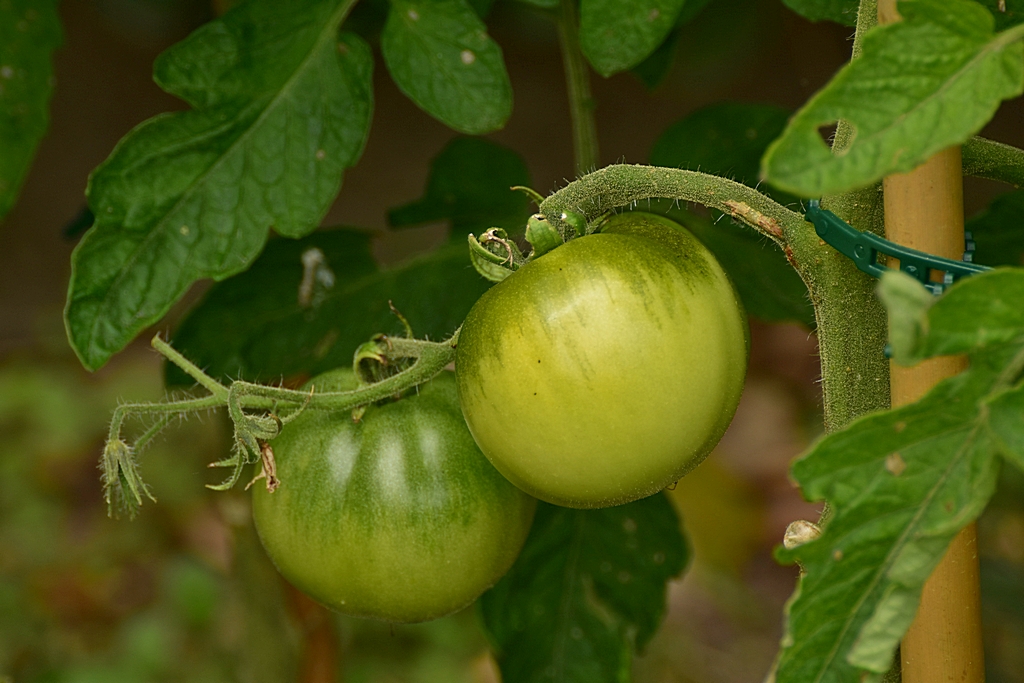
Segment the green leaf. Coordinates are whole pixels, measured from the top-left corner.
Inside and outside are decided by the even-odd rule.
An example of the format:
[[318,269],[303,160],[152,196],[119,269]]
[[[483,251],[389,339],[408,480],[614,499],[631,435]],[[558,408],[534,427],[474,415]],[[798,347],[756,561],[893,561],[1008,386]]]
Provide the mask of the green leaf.
[[[886,272],[879,285],[879,295],[890,310],[890,332],[895,360],[902,364],[912,364],[937,355],[974,354],[982,350],[1024,344],[1024,270],[1017,268],[1001,268],[965,279],[938,298],[920,296],[925,289],[910,276],[897,272]],[[916,301],[910,302],[910,297],[899,295],[913,287],[917,289]],[[892,303],[899,298],[906,302],[897,309]],[[897,334],[905,341],[896,345]]]
[[480,19],[486,18],[489,13],[494,1],[495,0],[467,0]]
[[[976,404],[992,386],[991,376],[967,373],[942,383],[920,402],[901,409],[862,418],[843,431],[827,437],[793,467],[793,474],[808,500],[828,500],[834,512],[819,539],[782,556],[799,562],[806,573],[788,609],[788,625],[776,676],[778,683],[814,680],[854,681],[877,680],[889,667],[896,647],[914,617],[923,584],[958,530],[978,516],[994,490],[999,463]],[[862,670],[875,674],[861,677]]]
[[[899,5],[904,21],[874,28],[864,36],[862,55],[845,67],[795,115],[784,133],[769,149],[763,161],[763,176],[776,186],[802,196],[817,197],[867,186],[890,174],[910,171],[940,150],[965,141],[991,118],[1001,101],[1018,95],[1024,90],[1024,27],[1016,27],[996,35],[992,15],[972,0],[904,0]],[[844,119],[854,128],[854,140],[842,154],[833,155],[818,130]]]
[[[693,169],[732,178],[757,187],[758,163],[767,146],[785,127],[788,116],[787,110],[772,105],[721,103],[698,110],[670,127],[655,143],[651,156],[652,165]],[[806,287],[778,247],[750,229],[734,221],[717,219],[713,222],[681,210],[673,210],[670,215],[689,229],[713,252],[731,277],[749,314],[766,321],[799,321],[811,327],[814,323],[814,313],[808,298]],[[792,196],[762,185],[760,189],[784,204],[794,200]]]
[[675,30],[670,31],[666,39],[648,57],[631,69],[632,73],[640,79],[648,89],[654,89],[663,81],[670,71],[676,56],[678,44],[681,38],[680,27],[695,18],[711,0],[686,0],[681,11],[677,17]]
[[387,68],[399,89],[430,115],[459,132],[470,134],[482,134],[503,128],[512,109],[512,91],[499,46],[486,32],[486,28],[471,6],[464,0],[394,0],[381,39],[381,48]]
[[531,532],[521,554],[507,575],[478,601],[483,622],[492,642],[504,682],[529,683],[554,680],[566,683],[617,683],[627,679],[632,655],[643,647],[656,630],[664,612],[666,581],[681,572],[689,558],[675,511],[662,494],[621,506],[594,510],[576,510],[539,503]]
[[856,25],[859,6],[859,0],[783,0],[784,4],[795,12],[813,21],[830,20],[848,26]]
[[[369,235],[351,230],[319,231],[301,240],[274,239],[247,272],[214,286],[173,335],[173,346],[216,378],[272,381],[303,374],[311,376],[335,367],[351,365],[354,349],[378,333],[402,334],[402,325],[389,308],[389,299],[408,320],[417,337],[445,338],[459,326],[474,302],[490,285],[471,268],[465,243],[452,243],[392,268],[380,270],[373,260]],[[173,365],[167,365],[168,384],[188,386],[193,382]]]
[[997,30],[1002,30],[1011,26],[1024,22],[1024,0],[977,0],[983,5],[994,15]]
[[49,103],[53,86],[53,69],[50,54],[60,45],[62,38],[56,0],[11,0],[0,4],[0,150],[0,220],[12,208],[35,154],[36,149],[49,125]]
[[631,73],[641,80],[646,87],[652,90],[658,86],[669,73],[674,62],[680,37],[680,31],[672,31],[659,47],[640,63],[631,69]]
[[424,196],[416,201],[391,210],[388,215],[389,223],[396,228],[443,220],[450,221],[452,228],[451,240],[462,242],[469,232],[481,232],[491,227],[500,227],[512,234],[521,234],[530,213],[529,198],[521,192],[509,189],[514,186],[529,186],[530,180],[529,173],[519,154],[485,139],[460,137],[453,140],[432,160],[430,174]]
[[990,414],[989,421],[989,426],[1003,456],[1019,469],[1024,470],[1024,417],[1024,387],[1018,386],[1013,389],[999,394],[987,403]]
[[894,321],[907,314],[916,320],[903,324],[907,335],[919,335],[913,346],[915,357],[969,352],[970,369],[941,383],[917,403],[860,418],[844,430],[825,437],[794,465],[792,473],[808,500],[827,500],[833,510],[819,539],[780,554],[780,559],[798,561],[805,573],[788,607],[787,628],[775,678],[780,683],[815,681],[878,681],[891,664],[896,647],[914,617],[923,585],[956,533],[980,514],[995,490],[1000,452],[1018,458],[1024,435],[1020,378],[1024,363],[1024,314],[1019,310],[1024,290],[1024,269],[1006,269],[966,278],[932,304],[910,289],[926,290],[903,273],[885,274],[880,290]]
[[655,51],[675,25],[678,16],[684,5],[684,0],[580,0],[580,42],[583,53],[597,72],[606,77],[638,65]]
[[974,257],[976,263],[990,266],[1011,265],[1024,265],[1024,189],[1001,196],[991,203],[989,207],[968,221],[965,227],[972,232],[976,246]]
[[96,222],[75,250],[65,321],[71,343],[86,368],[97,369],[144,328],[160,319],[193,282],[201,278],[223,279],[246,268],[261,250],[271,225],[283,235],[300,236],[315,228],[337,194],[344,168],[353,165],[363,149],[370,121],[372,56],[369,47],[358,37],[336,33],[350,0],[297,5],[255,0],[243,4],[166,51],[155,64],[155,77],[164,89],[189,101],[196,109],[156,116],[130,132],[91,177],[87,193]]

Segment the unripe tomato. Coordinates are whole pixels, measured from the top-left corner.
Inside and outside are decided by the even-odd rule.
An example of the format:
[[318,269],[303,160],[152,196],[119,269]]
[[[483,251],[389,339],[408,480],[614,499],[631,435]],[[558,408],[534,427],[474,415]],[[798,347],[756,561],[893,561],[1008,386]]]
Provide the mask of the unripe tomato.
[[661,216],[636,212],[614,216],[598,234],[575,239],[532,261],[486,292],[471,309],[459,336],[456,365],[460,403],[471,431],[482,451],[502,474],[532,496],[559,505],[586,508],[621,504],[659,492],[701,462],[717,443],[733,417],[742,390],[748,354],[748,332],[744,312],[728,277],[710,252],[683,227]]
[[[392,403],[369,407],[358,424],[348,414],[308,410],[286,426],[272,443],[280,485],[272,494],[260,485],[253,493],[253,515],[261,541],[277,568],[292,584],[326,606],[346,614],[398,622],[413,622],[436,618],[465,607],[504,574],[515,560],[530,528],[536,501],[509,483],[483,457],[466,428],[458,403],[454,377],[444,372],[413,394]],[[352,372],[337,369],[313,380],[318,391],[338,391],[356,388]]]

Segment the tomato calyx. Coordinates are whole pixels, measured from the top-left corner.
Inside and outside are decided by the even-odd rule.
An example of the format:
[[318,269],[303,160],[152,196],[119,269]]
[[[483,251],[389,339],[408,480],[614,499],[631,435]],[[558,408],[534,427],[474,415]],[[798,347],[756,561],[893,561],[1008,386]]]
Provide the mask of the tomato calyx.
[[[525,257],[520,248],[503,229],[494,227],[487,230],[478,238],[472,233],[468,235],[470,258],[474,267],[481,276],[493,282],[500,282],[527,263],[540,257],[576,237],[584,236],[600,225],[600,219],[591,227],[583,215],[570,211],[564,211],[559,215],[560,224],[572,228],[563,233],[542,213],[534,213],[527,221],[524,238],[531,248]],[[510,189],[525,191],[538,205],[544,198],[530,188],[517,186]]]

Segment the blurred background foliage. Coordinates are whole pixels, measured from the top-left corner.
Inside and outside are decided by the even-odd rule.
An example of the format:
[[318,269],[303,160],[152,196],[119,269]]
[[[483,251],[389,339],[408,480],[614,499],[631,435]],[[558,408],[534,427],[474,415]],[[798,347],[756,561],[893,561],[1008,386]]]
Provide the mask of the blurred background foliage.
[[[74,237],[63,230],[81,210],[86,177],[126,131],[150,115],[184,106],[154,86],[149,75],[154,57],[227,4],[190,0],[69,0],[61,5],[66,41],[57,53],[52,122],[18,204],[1,226],[0,269],[0,683],[83,683],[171,681],[312,681],[448,683],[495,681],[496,673],[472,609],[428,624],[398,626],[339,617],[312,603],[285,584],[264,556],[251,526],[247,493],[212,493],[202,486],[218,479],[205,465],[227,454],[229,429],[222,415],[197,415],[165,431],[141,457],[143,473],[158,499],[133,522],[107,519],[96,467],[111,411],[118,401],[155,400],[164,395],[160,360],[141,340],[93,376],[83,371],[64,341],[60,317]],[[786,476],[789,463],[821,430],[814,337],[804,326],[753,323],[751,371],[738,415],[715,455],[670,491],[694,549],[694,561],[686,575],[671,584],[666,622],[633,669],[636,682],[735,683],[761,681],[777,649],[783,603],[792,591],[797,571],[776,565],[770,554],[790,520],[817,518],[818,510],[802,501]],[[721,100],[768,103],[791,111],[822,85],[848,56],[850,29],[825,22],[813,25],[788,11],[779,0],[713,0],[645,70],[593,81],[605,163],[646,161],[659,135],[686,114]],[[351,171],[325,223],[361,226],[373,234],[373,255],[386,266],[445,243],[448,228],[443,223],[393,231],[387,228],[387,210],[421,198],[431,160],[455,135],[405,101],[388,79],[377,76],[374,122],[364,159]],[[545,193],[572,175],[569,123],[554,29],[512,0],[495,3],[487,24],[505,52],[517,103],[508,127],[489,138],[519,152],[537,189]],[[1024,475],[1006,470],[997,497],[979,523],[988,679],[995,683],[1024,681]],[[1024,146],[1020,100],[1007,104],[983,135]],[[1001,189],[973,179],[968,184],[968,212],[975,213]],[[167,330],[204,292],[200,286],[159,329]],[[375,3],[367,0],[364,20],[372,24]]]

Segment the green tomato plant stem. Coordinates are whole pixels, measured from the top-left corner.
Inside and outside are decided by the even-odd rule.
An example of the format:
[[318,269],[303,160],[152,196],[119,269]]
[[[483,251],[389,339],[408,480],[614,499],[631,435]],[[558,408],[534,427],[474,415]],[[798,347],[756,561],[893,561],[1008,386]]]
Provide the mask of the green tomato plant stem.
[[599,161],[599,150],[596,124],[594,114],[595,103],[591,93],[589,70],[580,46],[577,11],[577,3],[573,0],[560,0],[560,15],[557,22],[559,39],[563,59],[573,136],[573,147],[576,173],[580,175],[597,168]]
[[[851,261],[829,248],[821,258],[819,275],[823,284],[821,296],[815,303],[818,342],[821,360],[825,432],[829,433],[840,430],[860,415],[890,408],[889,365],[883,353],[887,337],[887,320],[885,310],[875,294],[876,281],[858,270]],[[880,182],[866,188],[822,198],[822,204],[858,229],[884,236],[884,212]],[[865,34],[877,25],[877,0],[860,0],[851,59],[858,59]],[[833,153],[847,149],[856,132],[847,120],[839,120],[833,142]]]
[[[176,416],[226,407],[234,425],[236,442],[241,450],[248,450],[258,457],[260,449],[259,442],[275,437],[280,426],[307,409],[338,411],[351,411],[363,406],[398,395],[404,390],[428,381],[454,361],[458,335],[458,330],[450,339],[440,342],[383,336],[376,339],[379,357],[383,363],[405,359],[415,360],[410,366],[379,382],[363,385],[353,391],[317,393],[315,385],[307,391],[268,386],[237,380],[226,386],[212,378],[158,336],[151,343],[163,356],[180,367],[210,393],[206,396],[156,403],[137,403],[118,405],[113,414],[104,451],[108,504],[112,499],[111,488],[128,489],[130,495],[112,497],[127,498],[129,514],[142,502],[142,493],[152,498],[138,475],[134,456]],[[153,416],[154,422],[130,445],[123,440],[121,433],[126,419]],[[222,489],[233,484],[245,462],[241,452],[236,451],[235,455],[215,465],[234,465],[236,474],[225,484],[211,488]],[[262,411],[262,415],[255,416],[245,411]]]

